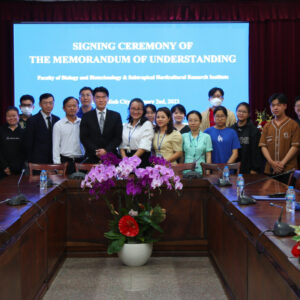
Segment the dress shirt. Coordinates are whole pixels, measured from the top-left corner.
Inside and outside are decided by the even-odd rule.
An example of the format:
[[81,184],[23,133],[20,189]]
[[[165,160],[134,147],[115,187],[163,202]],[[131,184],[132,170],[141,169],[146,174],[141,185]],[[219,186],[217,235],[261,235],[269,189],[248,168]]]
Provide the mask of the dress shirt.
[[60,165],[61,161],[60,155],[72,158],[80,157],[84,154],[84,150],[82,145],[80,144],[79,129],[81,119],[77,118],[74,123],[70,121],[66,117],[61,120],[55,123],[53,130],[53,162]]
[[101,111],[97,108],[96,108],[98,123],[99,124],[100,124],[100,120],[101,114],[99,113],[103,112],[104,114],[103,113],[104,118],[104,122],[105,122],[107,110],[106,108],[102,111]]
[[[46,114],[41,110],[41,113],[45,121],[47,129],[48,128],[49,130],[48,123],[48,118],[47,120],[48,115]],[[49,118],[50,116],[50,121],[52,125],[53,128],[53,125],[52,116],[50,113]]]
[[147,121],[144,122],[142,126],[139,125],[139,121],[135,126],[133,126],[129,123],[123,125],[122,142],[120,146],[118,147],[121,149],[128,149],[132,150],[143,149],[147,151],[151,151],[152,141],[154,134],[153,126],[151,122],[147,120]]

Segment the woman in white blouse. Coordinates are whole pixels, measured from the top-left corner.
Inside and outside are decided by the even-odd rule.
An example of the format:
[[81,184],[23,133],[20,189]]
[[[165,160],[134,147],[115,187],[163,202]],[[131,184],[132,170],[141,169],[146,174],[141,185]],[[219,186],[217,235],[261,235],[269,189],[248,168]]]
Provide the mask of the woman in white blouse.
[[123,125],[122,143],[119,147],[122,158],[127,156],[130,157],[135,155],[141,158],[142,160],[140,167],[145,167],[150,165],[149,160],[151,153],[152,140],[154,135],[153,125],[145,116],[146,112],[145,108],[144,103],[140,98],[135,98],[131,100],[129,106],[129,110],[128,123]]

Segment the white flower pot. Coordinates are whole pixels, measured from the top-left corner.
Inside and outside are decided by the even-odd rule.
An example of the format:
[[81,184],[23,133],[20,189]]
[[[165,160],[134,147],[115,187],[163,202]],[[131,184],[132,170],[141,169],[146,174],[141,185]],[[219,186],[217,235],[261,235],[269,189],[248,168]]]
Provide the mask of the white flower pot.
[[125,265],[134,267],[143,265],[147,262],[151,255],[152,254],[153,244],[142,243],[140,244],[127,244],[126,242],[118,254],[118,255],[121,260]]

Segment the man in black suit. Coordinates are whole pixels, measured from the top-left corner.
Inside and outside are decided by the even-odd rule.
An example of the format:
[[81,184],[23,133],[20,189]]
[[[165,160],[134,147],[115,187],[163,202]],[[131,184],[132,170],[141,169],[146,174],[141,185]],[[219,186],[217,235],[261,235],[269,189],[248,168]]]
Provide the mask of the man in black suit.
[[96,105],[96,109],[88,112],[83,115],[80,125],[80,139],[86,151],[86,162],[93,163],[99,162],[99,157],[109,152],[117,153],[116,149],[122,141],[122,123],[120,113],[107,109],[106,107],[109,97],[109,93],[107,89],[103,87],[96,87],[93,92],[94,101]]
[[47,93],[41,95],[39,100],[39,104],[41,108],[40,112],[33,116],[28,119],[26,127],[26,137],[25,142],[27,153],[28,162],[43,164],[52,164],[52,130],[53,126],[60,118],[50,113],[53,111],[54,103],[54,99],[53,94]]

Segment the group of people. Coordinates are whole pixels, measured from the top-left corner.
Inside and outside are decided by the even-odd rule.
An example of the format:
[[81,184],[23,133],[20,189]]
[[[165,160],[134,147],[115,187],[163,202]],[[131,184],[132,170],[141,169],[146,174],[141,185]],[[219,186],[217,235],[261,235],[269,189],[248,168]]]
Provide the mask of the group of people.
[[[274,94],[269,99],[270,108],[274,118],[263,127],[262,134],[250,120],[250,107],[248,103],[242,102],[237,105],[236,112],[237,121],[234,113],[223,106],[224,92],[221,88],[213,88],[208,92],[209,108],[201,114],[198,110],[193,110],[187,113],[184,106],[180,104],[175,105],[170,110],[166,107],[157,108],[151,104],[145,105],[141,98],[134,98],[129,102],[127,123],[122,124],[120,113],[106,108],[109,98],[109,91],[104,87],[98,87],[93,90],[88,87],[83,87],[79,93],[79,100],[74,97],[67,97],[63,102],[64,118],[60,120],[57,116],[52,114],[55,100],[53,95],[49,93],[42,94],[39,99],[40,112],[32,116],[35,102],[33,97],[29,95],[21,96],[20,103],[21,116],[17,107],[9,107],[6,111],[6,124],[0,128],[0,169],[2,176],[21,173],[25,161],[43,164],[68,162],[68,174],[75,172],[75,162],[97,163],[102,155],[112,152],[122,157],[137,155],[142,159],[141,168],[149,165],[149,156],[154,154],[164,158],[174,165],[180,162],[189,163],[196,162],[196,171],[202,174],[201,162],[214,163],[228,163],[241,162],[241,173],[253,173],[279,174],[297,167],[297,156],[300,140],[299,119],[297,123],[286,115],[287,100],[284,94]],[[300,118],[300,98],[296,98],[295,111]],[[96,108],[91,107],[94,99]],[[183,123],[186,117],[188,125]]]

